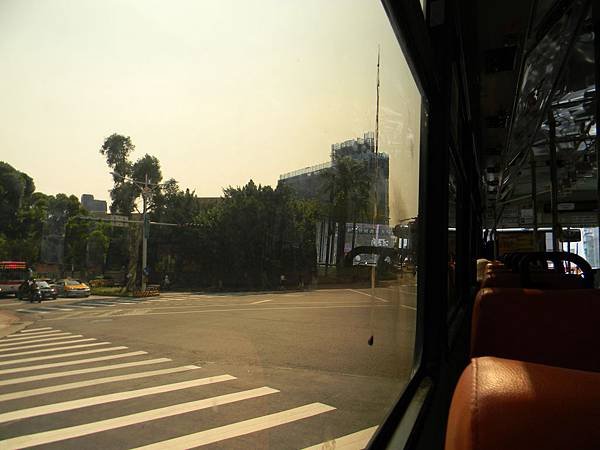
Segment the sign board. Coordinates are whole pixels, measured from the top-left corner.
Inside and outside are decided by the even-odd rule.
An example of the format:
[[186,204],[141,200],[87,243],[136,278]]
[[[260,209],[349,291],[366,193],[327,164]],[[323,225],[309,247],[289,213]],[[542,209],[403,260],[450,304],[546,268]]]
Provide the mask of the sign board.
[[498,234],[498,253],[501,255],[511,252],[530,251],[536,251],[532,233],[530,232],[502,232]]
[[575,203],[558,203],[557,208],[558,211],[574,211],[575,209]]
[[580,242],[582,239],[581,234],[581,230],[579,229],[562,229],[560,235],[559,240],[562,242]]

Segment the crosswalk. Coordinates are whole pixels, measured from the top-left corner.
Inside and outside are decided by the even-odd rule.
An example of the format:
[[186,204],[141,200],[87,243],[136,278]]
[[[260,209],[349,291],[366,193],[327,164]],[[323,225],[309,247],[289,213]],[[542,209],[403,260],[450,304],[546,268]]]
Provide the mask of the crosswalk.
[[150,297],[135,298],[123,297],[116,297],[114,298],[92,299],[82,300],[62,305],[56,304],[43,304],[26,308],[17,309],[16,311],[20,313],[31,314],[46,314],[58,312],[66,312],[88,310],[100,308],[113,307],[121,305],[134,305],[140,303],[145,303],[154,299]]
[[[297,403],[291,400],[282,389],[261,385],[250,379],[243,379],[227,373],[211,373],[197,364],[177,364],[169,358],[153,358],[146,352],[49,327],[41,327],[23,330],[0,339],[0,450],[58,445],[62,448],[110,448],[187,449],[220,442],[224,447],[249,448],[262,441],[262,447],[270,447],[264,433],[284,427],[299,427],[311,420],[319,421],[337,411],[335,406],[313,401]],[[373,426],[321,442],[310,442],[310,449],[360,449],[365,447],[377,428]],[[301,443],[286,442],[286,447],[306,448],[306,433],[299,433],[304,437]],[[253,439],[258,439],[242,445],[234,439]]]

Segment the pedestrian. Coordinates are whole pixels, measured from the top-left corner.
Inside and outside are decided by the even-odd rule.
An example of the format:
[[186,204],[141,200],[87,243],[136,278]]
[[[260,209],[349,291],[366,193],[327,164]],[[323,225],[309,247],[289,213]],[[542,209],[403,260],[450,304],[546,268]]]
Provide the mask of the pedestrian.
[[165,274],[163,282],[163,290],[167,291],[170,285],[170,280],[168,276],[168,274]]
[[280,277],[280,289],[283,290],[285,285],[286,278],[284,274],[281,274]]

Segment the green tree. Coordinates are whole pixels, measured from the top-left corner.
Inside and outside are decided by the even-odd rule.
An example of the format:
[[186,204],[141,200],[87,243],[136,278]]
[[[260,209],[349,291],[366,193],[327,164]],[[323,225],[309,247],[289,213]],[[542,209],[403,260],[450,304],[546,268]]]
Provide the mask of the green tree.
[[269,186],[256,185],[252,180],[243,187],[225,188],[223,197],[217,205],[204,211],[198,219],[198,241],[202,246],[206,268],[211,274],[215,284],[241,288],[267,288],[277,285],[279,276],[283,274],[306,278],[315,268],[316,260],[315,237],[317,208],[314,202],[297,199],[290,188],[282,185],[274,189]]
[[4,162],[0,161],[0,229],[9,239],[13,239],[21,234],[21,214],[29,205],[33,194],[35,190],[35,185],[32,178],[26,174],[15,169],[10,165]]
[[330,201],[327,209],[327,213],[337,225],[338,232],[337,237],[336,266],[341,267],[343,263],[344,252],[346,237],[346,225],[351,219],[354,230],[358,219],[368,220],[368,213],[371,208],[371,188],[373,184],[366,164],[362,161],[357,161],[346,156],[335,159],[332,167],[323,172],[324,184],[323,189],[328,194]]
[[[147,154],[132,164],[130,157],[135,148],[130,137],[117,134],[113,134],[106,138],[99,152],[106,157],[107,165],[112,169],[114,186],[111,192],[111,212],[122,214],[130,218],[135,210],[139,213],[136,203],[142,194],[142,183],[147,182],[152,186],[159,184],[162,179],[162,175],[158,159]],[[135,287],[138,271],[139,251],[142,235],[139,224],[132,223],[129,227],[129,235],[128,248],[129,258],[127,272],[127,291],[132,291]],[[154,209],[155,204],[150,197],[148,208],[150,210]]]

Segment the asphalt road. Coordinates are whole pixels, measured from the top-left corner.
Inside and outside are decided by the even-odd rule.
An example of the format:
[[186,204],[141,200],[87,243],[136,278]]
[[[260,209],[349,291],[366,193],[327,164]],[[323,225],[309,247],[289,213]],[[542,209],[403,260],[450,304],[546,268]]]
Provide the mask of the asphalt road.
[[[377,288],[374,299],[366,289],[329,289],[301,292],[208,295],[188,293],[163,293],[159,298],[137,299],[115,298],[61,299],[37,305],[1,298],[0,308],[16,312],[29,325],[23,330],[0,340],[0,449],[30,447],[71,449],[92,448],[133,448],[159,443],[156,448],[188,448],[205,445],[209,448],[246,449],[251,448],[298,449],[326,443],[316,448],[340,448],[340,444],[350,443],[350,448],[362,448],[383,419],[406,383],[412,366],[415,321],[414,286]],[[374,346],[366,344],[373,331]]]

